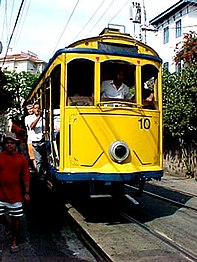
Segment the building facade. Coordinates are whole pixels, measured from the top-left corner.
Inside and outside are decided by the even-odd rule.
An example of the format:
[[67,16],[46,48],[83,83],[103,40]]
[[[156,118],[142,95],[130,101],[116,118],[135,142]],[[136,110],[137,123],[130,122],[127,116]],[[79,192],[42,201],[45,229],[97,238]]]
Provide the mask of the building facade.
[[180,65],[174,65],[173,58],[175,54],[175,50],[176,44],[182,42],[184,35],[192,31],[197,32],[197,0],[181,0],[154,18],[150,21],[150,25],[156,29],[156,32],[147,32],[147,43],[157,51],[163,61],[163,65],[171,72],[180,71]]
[[27,53],[23,52],[19,53],[21,54],[17,54],[7,55],[5,59],[4,57],[0,58],[0,66],[2,69],[2,71],[6,70],[7,71],[15,71],[18,73],[22,71],[29,72],[33,74],[41,74],[44,69],[46,65],[46,61],[45,63],[44,61],[39,59],[36,54],[33,53],[29,51]]

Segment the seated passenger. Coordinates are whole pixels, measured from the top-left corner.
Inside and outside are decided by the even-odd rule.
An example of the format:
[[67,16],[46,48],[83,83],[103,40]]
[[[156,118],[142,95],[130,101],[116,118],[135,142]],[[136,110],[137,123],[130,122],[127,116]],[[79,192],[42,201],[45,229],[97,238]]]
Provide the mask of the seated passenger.
[[154,103],[154,95],[153,91],[152,91],[149,89],[143,89],[143,95],[142,93],[143,97],[143,108],[148,109],[156,109]]
[[124,78],[124,74],[122,70],[118,70],[115,74],[113,80],[107,80],[102,82],[101,87],[101,98],[111,98],[126,99],[130,99],[129,88],[126,84],[123,83]]

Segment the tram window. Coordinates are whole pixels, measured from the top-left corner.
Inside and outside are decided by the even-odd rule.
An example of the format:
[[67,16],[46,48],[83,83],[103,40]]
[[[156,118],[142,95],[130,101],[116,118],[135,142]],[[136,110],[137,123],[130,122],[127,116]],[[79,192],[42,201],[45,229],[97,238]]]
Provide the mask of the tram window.
[[61,69],[61,65],[59,65],[55,67],[51,73],[50,77],[51,81],[51,99],[52,117],[53,120],[52,123],[51,122],[53,132],[52,135],[52,139],[56,139],[58,133],[60,129],[60,91]]
[[55,67],[50,76],[51,80],[51,99],[52,107],[53,109],[57,109],[60,108],[60,82],[61,70],[61,66],[59,65]]
[[94,62],[91,61],[86,59],[76,59],[67,64],[67,95],[68,105],[74,106],[78,105],[79,106],[84,106],[93,105],[94,85]]
[[148,109],[156,109],[157,107],[157,103],[158,85],[158,72],[157,68],[152,65],[144,65],[141,69],[141,76],[142,88],[141,93],[142,91],[142,96],[143,108]]

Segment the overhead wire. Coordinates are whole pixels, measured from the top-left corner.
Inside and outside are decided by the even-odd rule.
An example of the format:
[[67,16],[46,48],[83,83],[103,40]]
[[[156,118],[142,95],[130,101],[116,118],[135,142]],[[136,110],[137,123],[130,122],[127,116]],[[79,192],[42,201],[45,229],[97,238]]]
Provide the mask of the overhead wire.
[[131,0],[129,0],[126,2],[125,3],[118,11],[110,20],[109,23],[112,21],[113,21],[114,17],[115,19],[116,17],[123,9],[130,1]]
[[68,20],[59,38],[54,48],[53,53],[54,53],[63,35],[72,17],[75,11],[75,8],[76,10],[78,3],[79,5],[79,0],[77,0],[77,1],[74,7]]
[[11,29],[10,30],[11,26],[11,25],[13,13],[14,8],[15,0],[13,0],[12,4],[10,17],[9,22],[8,29],[8,33],[9,33]]
[[[4,29],[5,27],[7,32],[7,0],[5,0],[5,9],[3,23],[2,34],[1,41],[3,38],[4,33]],[[8,42],[8,38],[7,36],[7,40]],[[8,33],[7,34],[8,36]]]
[[21,5],[20,5],[16,20],[11,34],[7,47],[6,51],[2,65],[3,66],[5,62],[6,58],[9,48],[10,44],[12,40],[13,35],[17,25],[20,15],[23,5],[25,1],[26,0],[22,0]]
[[103,11],[103,13],[99,19],[90,30],[88,33],[88,34],[85,35],[88,36],[100,21],[104,16],[109,9],[112,5],[114,1],[115,0],[112,0],[106,9],[104,13]]
[[104,3],[106,0],[103,0],[99,6],[97,8],[93,14],[90,18],[82,28],[72,41],[72,42],[75,41],[75,40],[81,33],[90,22],[93,18]]
[[[27,16],[31,2],[31,0],[29,0],[29,3],[26,9],[23,21],[22,20],[22,16],[24,15],[22,15],[19,23],[18,30],[17,30],[13,44],[13,46],[14,46],[16,47],[18,42],[21,35],[22,30]],[[26,2],[24,6],[23,11],[23,13],[25,9],[25,5],[28,3]],[[20,25],[21,22],[21,27]]]

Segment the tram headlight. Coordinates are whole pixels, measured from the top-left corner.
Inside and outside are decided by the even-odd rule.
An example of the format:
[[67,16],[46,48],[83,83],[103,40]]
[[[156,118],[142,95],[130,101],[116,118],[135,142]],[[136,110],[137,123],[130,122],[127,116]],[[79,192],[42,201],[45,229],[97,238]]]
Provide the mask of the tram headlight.
[[113,142],[110,146],[109,150],[109,154],[113,161],[115,161],[119,163],[120,163],[127,159],[129,155],[130,151],[128,146],[125,142],[121,141],[117,141]]

